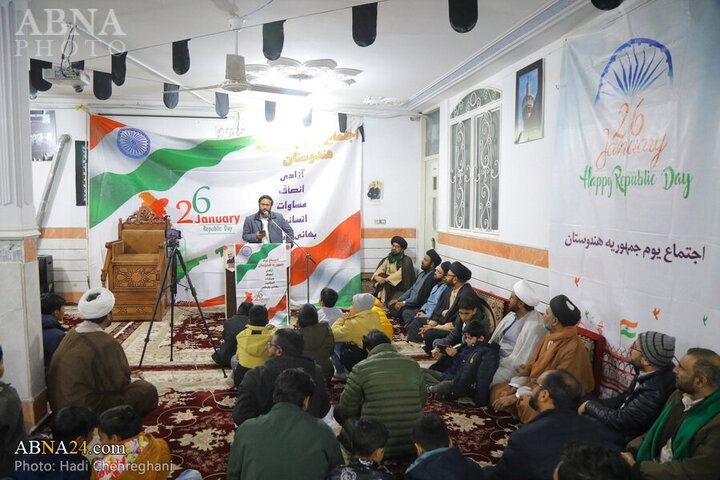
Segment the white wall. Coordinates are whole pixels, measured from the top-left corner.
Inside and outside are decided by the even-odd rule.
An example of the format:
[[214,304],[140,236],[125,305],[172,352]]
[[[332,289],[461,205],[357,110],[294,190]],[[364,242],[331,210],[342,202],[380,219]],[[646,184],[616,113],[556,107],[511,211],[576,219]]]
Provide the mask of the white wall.
[[[366,141],[363,146],[363,178],[362,229],[384,229],[388,232],[381,238],[363,238],[361,243],[362,253],[362,272],[374,271],[379,261],[389,253],[393,229],[417,229],[419,224],[420,198],[419,190],[420,182],[420,157],[421,137],[420,122],[415,122],[406,117],[400,117],[389,119],[365,118],[364,126]],[[372,202],[365,196],[369,183],[378,179],[384,183],[383,197],[380,203]],[[406,238],[408,245],[406,252],[418,266],[416,238]],[[386,223],[375,223],[383,219]]]
[[[487,78],[479,79],[474,86],[461,94],[439,100],[440,113],[439,198],[439,231],[447,233],[505,244],[544,250],[548,249],[550,209],[551,174],[556,135],[556,126],[559,92],[556,86],[560,76],[562,52],[562,41],[558,40]],[[452,148],[450,136],[450,112],[467,93],[482,87],[498,88],[502,94],[500,142],[499,229],[496,234],[481,234],[449,230],[448,226],[449,206],[449,176]],[[472,284],[477,288],[508,298],[513,284],[520,278],[526,278],[532,282],[543,299],[547,299],[549,276],[546,268],[492,254],[481,253],[441,244],[438,249],[444,260],[458,260],[468,265],[473,272]],[[515,114],[515,77],[516,71],[544,57],[544,135],[542,139],[518,145],[514,144]]]

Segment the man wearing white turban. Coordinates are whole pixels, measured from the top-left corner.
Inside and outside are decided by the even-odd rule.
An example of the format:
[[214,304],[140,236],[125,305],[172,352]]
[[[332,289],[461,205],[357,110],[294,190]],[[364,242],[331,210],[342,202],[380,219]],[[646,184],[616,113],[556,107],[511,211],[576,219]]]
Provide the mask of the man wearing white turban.
[[48,397],[51,408],[54,412],[71,405],[86,406],[92,409],[98,414],[110,408],[121,405],[132,405],[142,417],[157,407],[158,395],[156,388],[147,381],[132,378],[128,361],[122,346],[105,330],[112,322],[112,312],[115,302],[113,293],[104,288],[93,288],[84,293],[78,304],[78,310],[84,321],[66,335],[60,344],[51,361],[48,374]]
[[526,363],[535,350],[540,339],[545,335],[546,331],[541,316],[534,308],[539,302],[539,298],[529,282],[521,280],[514,284],[509,301],[509,312],[497,325],[490,341],[500,345],[500,362],[492,381],[491,386],[501,383],[509,382],[517,373],[521,365]]

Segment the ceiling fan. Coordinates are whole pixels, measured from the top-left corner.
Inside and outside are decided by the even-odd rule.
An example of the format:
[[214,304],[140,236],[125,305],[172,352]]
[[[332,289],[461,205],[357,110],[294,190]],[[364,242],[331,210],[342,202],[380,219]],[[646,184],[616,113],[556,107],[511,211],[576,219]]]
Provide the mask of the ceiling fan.
[[173,91],[166,91],[165,93],[185,92],[207,90],[219,90],[230,93],[238,93],[246,91],[254,91],[266,93],[277,94],[300,96],[308,96],[311,92],[305,91],[266,85],[254,84],[247,81],[245,67],[245,61],[243,56],[235,54],[226,54],[226,71],[225,80],[219,84],[202,87],[185,89],[181,89]]

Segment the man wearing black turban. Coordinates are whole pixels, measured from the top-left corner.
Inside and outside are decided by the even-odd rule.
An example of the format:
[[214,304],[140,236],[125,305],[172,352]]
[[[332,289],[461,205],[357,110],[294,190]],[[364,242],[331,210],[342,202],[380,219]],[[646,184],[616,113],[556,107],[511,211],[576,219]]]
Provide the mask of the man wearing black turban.
[[371,279],[374,289],[373,293],[382,303],[387,304],[391,300],[395,299],[401,295],[415,283],[415,273],[412,261],[410,257],[405,255],[404,252],[408,245],[406,240],[399,236],[394,236],[391,240],[391,253],[381,261],[378,266]]
[[430,249],[426,253],[421,262],[421,271],[411,288],[407,289],[398,299],[388,301],[389,315],[396,319],[401,319],[405,311],[411,311],[411,317],[415,315],[419,309],[427,300],[433,287],[435,286],[434,274],[435,268],[441,264],[441,258],[434,249]]

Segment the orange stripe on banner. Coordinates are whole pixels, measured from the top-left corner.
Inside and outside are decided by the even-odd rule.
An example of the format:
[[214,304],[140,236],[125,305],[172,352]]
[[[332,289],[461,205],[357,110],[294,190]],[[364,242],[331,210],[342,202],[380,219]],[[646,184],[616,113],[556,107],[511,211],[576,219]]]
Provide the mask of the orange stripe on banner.
[[[360,250],[360,234],[361,218],[359,210],[335,228],[326,239],[316,246],[304,248],[313,258],[318,264],[310,263],[310,276],[320,262],[328,258],[346,259]],[[306,259],[305,255],[301,250],[296,248],[292,252],[292,279],[291,284],[296,285],[301,283],[307,279],[306,264]]]
[[[207,307],[225,305],[225,295],[220,296],[216,297],[200,302],[200,307]],[[187,306],[197,306],[196,302],[192,301],[193,302],[183,302],[177,304]]]
[[622,319],[620,322],[621,325],[625,325],[631,328],[633,328],[637,327],[638,323],[639,322],[632,322],[626,319]]
[[397,235],[398,235],[406,239],[411,238],[416,238],[416,229],[412,228],[392,229],[394,228],[363,228],[361,232],[361,238],[370,239],[382,239],[386,238],[389,239]]
[[[286,309],[286,296],[283,296],[281,300],[276,306],[269,309],[268,312],[268,318],[272,319],[274,316],[276,312],[282,311]],[[288,319],[288,323],[289,321],[291,319]]]
[[90,120],[90,143],[89,147],[91,150],[109,133],[118,128],[125,127],[126,125],[102,116],[96,115],[91,115]]
[[547,268],[549,264],[548,259],[548,251],[534,248],[508,244],[487,240],[444,233],[439,233],[438,240],[440,244],[485,254],[520,262]]

